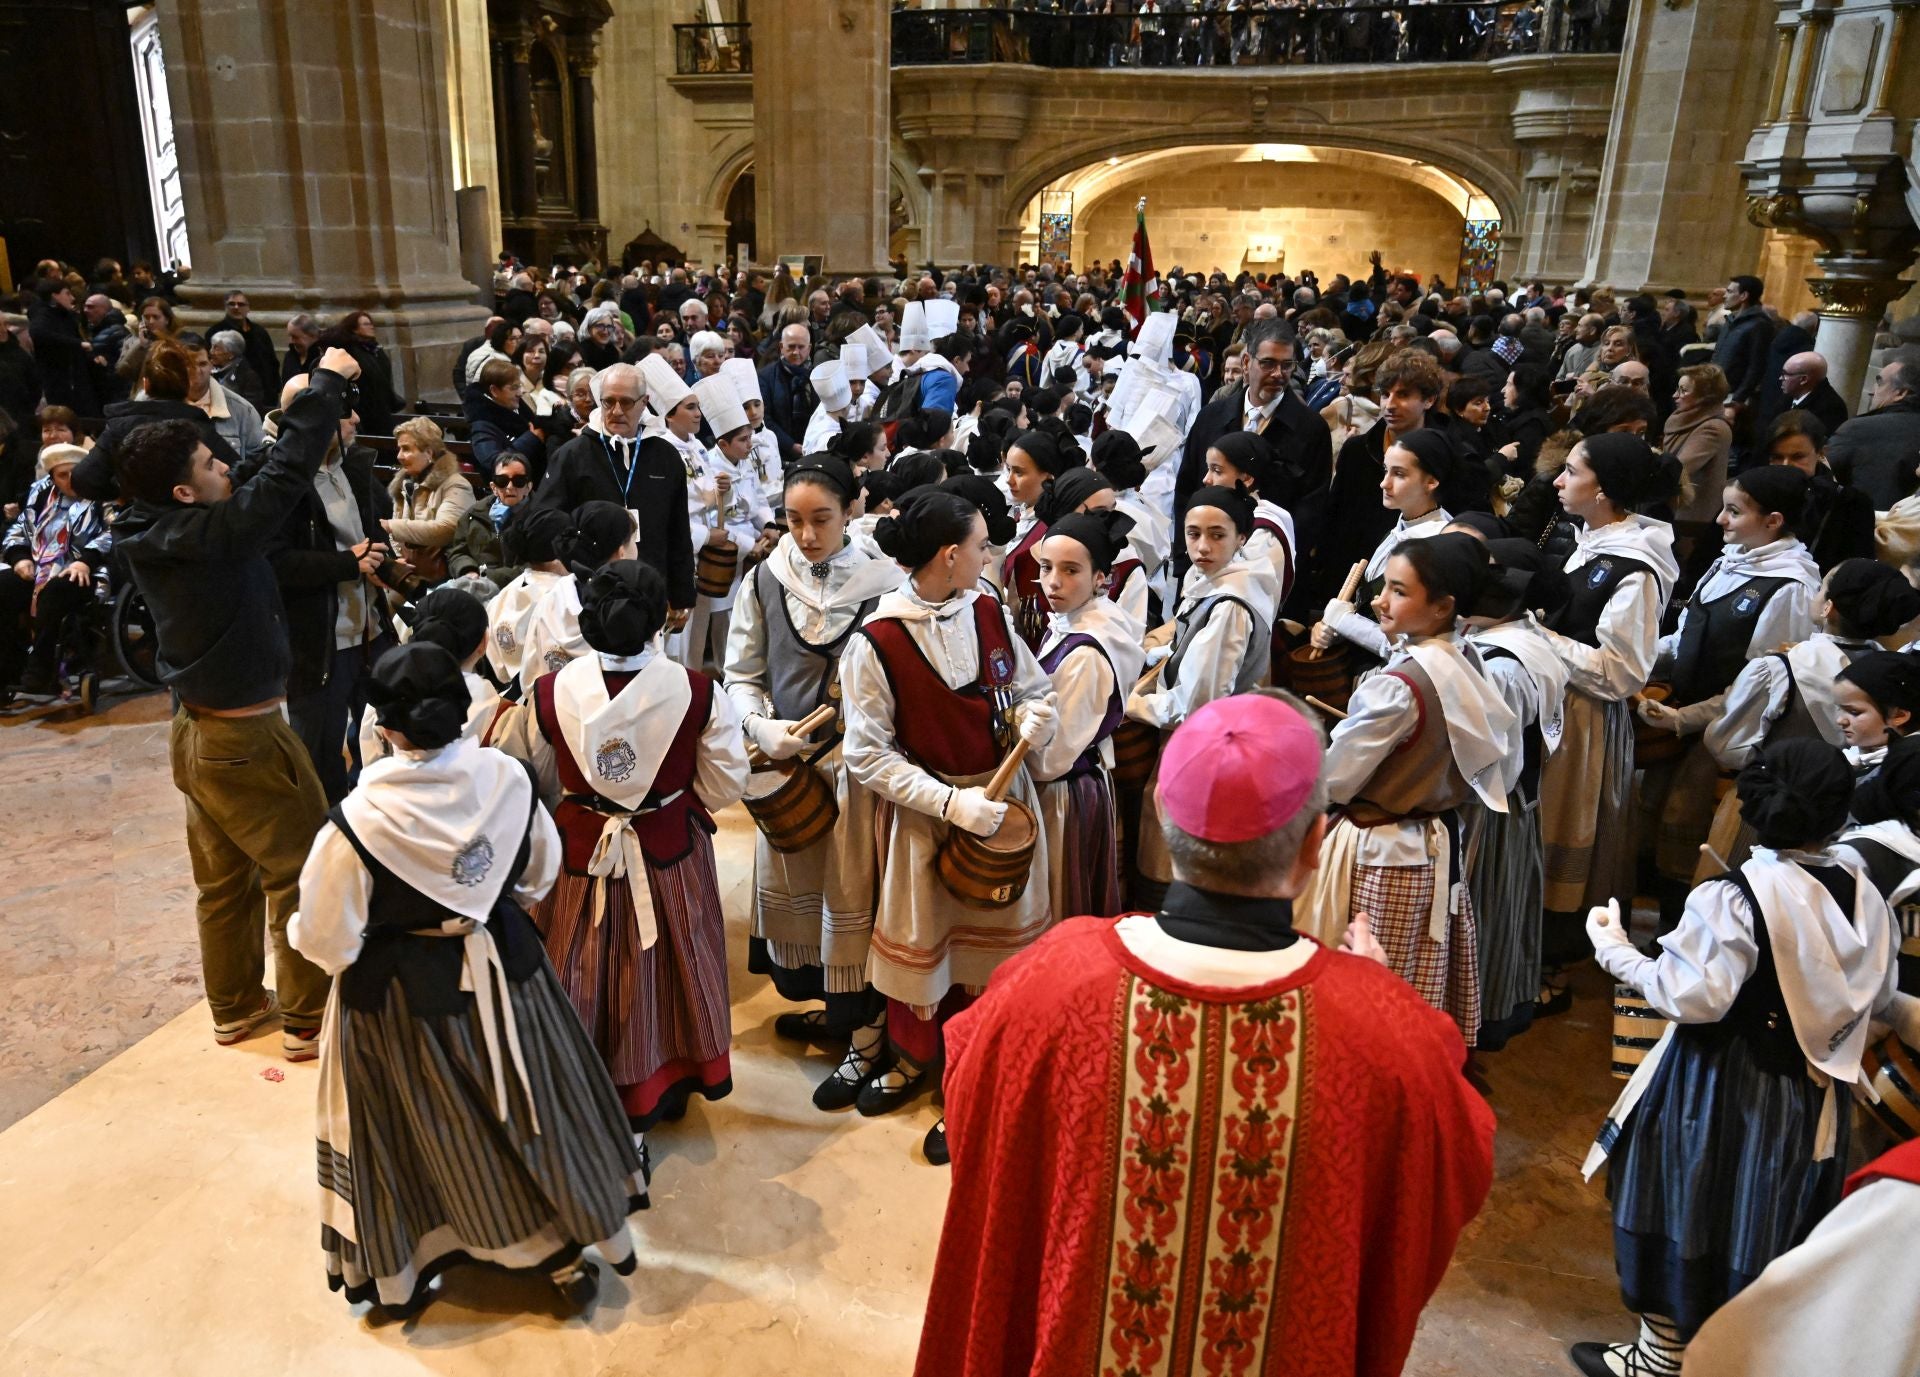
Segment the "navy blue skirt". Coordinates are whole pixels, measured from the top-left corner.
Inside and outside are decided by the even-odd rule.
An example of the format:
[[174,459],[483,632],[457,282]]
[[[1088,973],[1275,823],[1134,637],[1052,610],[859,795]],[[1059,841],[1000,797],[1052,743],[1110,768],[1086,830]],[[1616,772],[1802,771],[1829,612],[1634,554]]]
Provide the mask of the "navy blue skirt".
[[1789,1075],[1759,1065],[1750,1042],[1715,1025],[1681,1025],[1611,1154],[1608,1191],[1613,1210],[1617,1270],[1628,1309],[1671,1317],[1688,1339],[1712,1313],[1751,1282],[1777,1256],[1802,1242],[1842,1195],[1850,1135],[1850,1099],[1837,1087],[1837,1141],[1834,1156],[1823,1163],[1812,1160],[1824,1093],[1802,1067]]

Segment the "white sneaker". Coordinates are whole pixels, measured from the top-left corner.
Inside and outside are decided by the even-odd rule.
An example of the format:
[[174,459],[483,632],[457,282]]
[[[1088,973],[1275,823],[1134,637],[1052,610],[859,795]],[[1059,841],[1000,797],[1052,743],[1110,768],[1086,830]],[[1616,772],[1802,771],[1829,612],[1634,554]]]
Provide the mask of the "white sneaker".
[[215,1041],[222,1046],[229,1046],[247,1040],[259,1026],[280,1013],[277,995],[273,990],[267,990],[263,1007],[238,1020],[215,1024]]
[[320,1033],[319,1029],[303,1030],[286,1027],[283,1031],[283,1053],[287,1061],[296,1063],[316,1060],[320,1054],[319,1045]]

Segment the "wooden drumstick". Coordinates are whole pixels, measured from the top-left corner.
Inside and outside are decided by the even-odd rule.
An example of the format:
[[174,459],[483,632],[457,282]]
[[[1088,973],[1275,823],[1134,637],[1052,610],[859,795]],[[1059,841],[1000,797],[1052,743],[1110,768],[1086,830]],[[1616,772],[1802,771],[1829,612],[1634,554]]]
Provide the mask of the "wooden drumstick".
[[1344,720],[1349,714],[1311,695],[1306,695],[1304,699],[1309,705],[1323,712],[1336,719]]
[[989,802],[1001,802],[1015,775],[1028,753],[1028,743],[1020,738],[1015,744],[988,783],[985,792]]
[[[1366,561],[1356,561],[1340,591],[1337,601],[1350,602],[1357,591],[1366,568]],[[1320,648],[1315,647],[1310,650],[1307,658],[1315,660],[1321,658],[1324,653]]]
[[797,737],[806,737],[833,720],[837,710],[832,704],[823,704],[791,727],[791,734]]
[[1724,858],[1708,843],[1702,843],[1699,847],[1700,853],[1714,862],[1725,870],[1732,871],[1733,868],[1728,861]]

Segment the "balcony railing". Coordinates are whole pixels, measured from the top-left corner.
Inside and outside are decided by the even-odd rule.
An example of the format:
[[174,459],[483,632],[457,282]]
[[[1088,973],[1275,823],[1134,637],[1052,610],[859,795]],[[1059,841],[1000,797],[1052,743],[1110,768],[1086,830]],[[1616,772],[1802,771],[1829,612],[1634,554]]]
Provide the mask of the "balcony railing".
[[752,70],[751,26],[746,23],[725,23],[719,24],[686,23],[674,25],[676,75],[721,75],[750,74]]
[[1398,5],[1328,3],[1318,0],[1228,11],[1223,6],[1139,14],[1066,15],[1043,1],[1018,9],[896,10],[892,17],[893,65],[1005,62],[1056,68],[1166,68],[1472,61],[1546,52],[1618,52],[1621,45],[1628,0],[1603,0],[1596,18],[1573,18],[1568,0],[1506,0],[1505,4],[1447,0]]

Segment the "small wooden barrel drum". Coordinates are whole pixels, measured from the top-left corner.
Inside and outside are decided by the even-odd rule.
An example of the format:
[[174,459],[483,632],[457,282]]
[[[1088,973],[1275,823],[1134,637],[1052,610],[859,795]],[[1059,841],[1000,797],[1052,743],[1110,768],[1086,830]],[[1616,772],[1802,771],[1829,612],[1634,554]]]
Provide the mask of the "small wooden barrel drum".
[[1623,984],[1616,984],[1614,990],[1611,1072],[1615,1078],[1629,1080],[1667,1029],[1668,1021],[1648,1006],[1638,990]]
[[755,772],[756,776],[767,774],[785,777],[767,792],[756,791],[744,800],[745,807],[773,850],[783,853],[800,852],[829,836],[840,815],[833,790],[820,771],[803,761],[790,761],[765,772]]
[[1160,749],[1161,739],[1159,731],[1148,725],[1129,719],[1116,728],[1111,738],[1114,752],[1114,763],[1111,774],[1117,787],[1137,790],[1143,788],[1150,777]]
[[725,597],[732,588],[735,572],[740,558],[738,548],[730,544],[720,545],[709,543],[701,548],[696,557],[695,583],[697,593],[712,598]]
[[1878,1042],[1869,1045],[1863,1057],[1863,1066],[1879,1099],[1879,1104],[1869,1104],[1866,1108],[1902,1142],[1920,1136],[1920,1058],[1894,1035],[1890,1034]]
[[947,841],[937,855],[936,871],[943,884],[958,899],[972,907],[994,909],[1007,907],[1021,899],[1027,887],[1038,830],[1037,820],[1031,810],[1018,800],[1006,800],[1007,812],[998,831],[984,838],[957,827],[950,829]]
[[1310,695],[1343,710],[1351,697],[1352,675],[1349,655],[1345,645],[1341,643],[1324,652],[1317,652],[1309,645],[1290,651],[1288,678],[1293,692],[1302,696]]
[[[1634,767],[1640,769],[1676,759],[1686,752],[1689,741],[1668,729],[1654,726],[1643,721],[1636,714],[1634,718]],[[1639,696],[1646,700],[1665,703],[1671,695],[1671,686],[1661,683],[1649,683]]]

